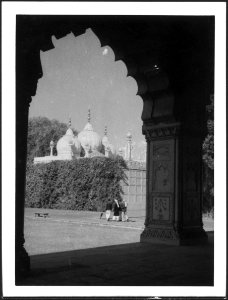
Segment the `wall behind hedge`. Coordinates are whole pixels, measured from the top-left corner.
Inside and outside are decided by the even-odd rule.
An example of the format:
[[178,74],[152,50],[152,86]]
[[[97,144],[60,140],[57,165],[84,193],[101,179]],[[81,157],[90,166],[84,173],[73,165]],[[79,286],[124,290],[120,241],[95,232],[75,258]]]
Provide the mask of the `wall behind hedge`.
[[101,211],[103,210],[108,199],[118,198],[122,198],[123,192],[121,185],[121,181],[127,183],[126,173],[123,171],[127,169],[127,166],[123,159],[119,157],[114,158],[98,157],[92,158],[85,158],[77,160],[67,161],[55,161],[45,164],[39,164],[27,163],[26,181],[26,196],[25,203],[26,207],[49,208],[76,210],[86,210]]

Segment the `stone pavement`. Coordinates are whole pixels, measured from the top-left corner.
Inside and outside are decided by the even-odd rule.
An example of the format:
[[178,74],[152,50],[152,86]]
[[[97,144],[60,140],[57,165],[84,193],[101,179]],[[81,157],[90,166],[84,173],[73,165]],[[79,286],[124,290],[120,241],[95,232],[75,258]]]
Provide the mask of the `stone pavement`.
[[214,253],[213,232],[208,232],[209,240],[208,245],[192,246],[176,246],[135,243],[94,248],[30,256],[31,262],[31,274],[18,285],[32,286],[84,286],[88,285],[95,286],[213,286],[213,257]]

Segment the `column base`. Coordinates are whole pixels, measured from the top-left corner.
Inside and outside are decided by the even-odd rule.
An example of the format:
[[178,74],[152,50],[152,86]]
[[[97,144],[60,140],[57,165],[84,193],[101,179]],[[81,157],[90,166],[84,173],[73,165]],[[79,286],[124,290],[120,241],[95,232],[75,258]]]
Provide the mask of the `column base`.
[[178,231],[173,228],[160,228],[150,227],[150,226],[145,228],[140,237],[140,242],[145,243],[163,244],[174,245],[196,245],[205,244],[208,242],[208,238],[207,234],[204,230],[203,228],[187,228],[183,229],[180,231]]
[[16,251],[15,269],[16,281],[16,285],[19,283],[20,279],[27,277],[29,273],[30,269],[30,259],[28,254],[24,248],[25,247],[20,247],[20,249],[17,248]]

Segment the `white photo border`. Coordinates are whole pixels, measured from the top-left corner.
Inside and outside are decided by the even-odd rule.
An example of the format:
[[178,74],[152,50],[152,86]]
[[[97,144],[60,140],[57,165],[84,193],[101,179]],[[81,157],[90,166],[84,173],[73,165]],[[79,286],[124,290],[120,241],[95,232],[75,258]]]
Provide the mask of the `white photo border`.
[[[92,297],[99,296],[139,296],[143,297],[158,296],[175,296],[219,297],[226,296],[226,2],[98,2],[2,2],[2,176],[2,261],[3,297],[31,297],[48,296],[53,297],[88,296]],[[214,187],[215,195],[215,233],[214,238],[215,244],[214,287],[154,287],[150,286],[142,287],[103,287],[85,287],[80,286],[74,287],[70,286],[64,287],[38,286],[34,287],[30,286],[15,286],[15,156],[15,47],[16,17],[19,14],[52,15],[178,15],[198,15],[203,16],[208,15],[215,16],[215,138],[215,183]]]

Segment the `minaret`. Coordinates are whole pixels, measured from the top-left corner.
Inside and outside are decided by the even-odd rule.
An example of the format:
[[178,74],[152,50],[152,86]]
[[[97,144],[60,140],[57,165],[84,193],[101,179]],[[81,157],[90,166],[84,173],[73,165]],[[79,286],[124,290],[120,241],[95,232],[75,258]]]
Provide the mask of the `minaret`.
[[50,156],[53,156],[53,152],[54,144],[53,140],[51,140],[50,145]]
[[103,144],[105,148],[105,156],[108,157],[109,157],[110,149],[108,140],[107,135],[107,126],[105,126],[104,136],[103,140]]
[[68,128],[71,128],[71,117],[69,117]]
[[128,161],[132,160],[132,136],[130,132],[128,132],[127,135],[127,141],[126,156],[126,160],[130,160]]

